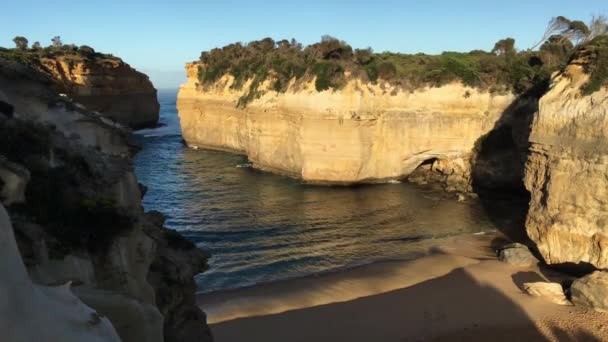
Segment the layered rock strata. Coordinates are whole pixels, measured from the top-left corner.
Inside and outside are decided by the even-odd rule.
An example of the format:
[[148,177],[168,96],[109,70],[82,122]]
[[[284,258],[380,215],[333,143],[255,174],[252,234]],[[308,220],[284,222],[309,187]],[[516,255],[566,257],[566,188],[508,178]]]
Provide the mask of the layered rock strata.
[[58,56],[51,58],[45,57],[40,60],[40,69],[50,76],[59,92],[68,94],[75,102],[80,103],[92,111],[96,111],[113,120],[135,129],[157,126],[159,116],[159,104],[157,98],[157,92],[146,75],[135,70],[118,58],[79,58],[72,56]]
[[581,95],[581,88],[589,79],[584,68],[589,61],[582,50],[565,70],[554,77],[550,90],[541,98],[538,112],[534,116],[529,140],[531,145],[526,166],[525,186],[532,195],[526,225],[528,234],[548,264],[572,264],[603,269],[608,268],[608,195],[608,142],[606,138],[608,130],[608,91],[606,87],[590,95]]
[[286,92],[280,93],[269,90],[270,81],[260,85],[263,95],[243,108],[237,108],[237,104],[244,91],[231,89],[233,78],[227,75],[211,86],[202,87],[198,82],[198,63],[187,64],[188,81],[181,86],[177,102],[184,140],[190,146],[232,151],[246,155],[255,167],[299,178],[310,183],[338,183],[345,184],[382,181],[405,178],[422,164],[430,164],[433,170],[440,172],[449,183],[470,185],[471,169],[470,162],[477,142],[511,113],[516,96],[509,94],[495,94],[455,83],[436,88],[425,88],[411,92],[402,90],[385,83],[371,84],[353,79],[341,90],[316,92],[313,82],[301,84],[291,83]]

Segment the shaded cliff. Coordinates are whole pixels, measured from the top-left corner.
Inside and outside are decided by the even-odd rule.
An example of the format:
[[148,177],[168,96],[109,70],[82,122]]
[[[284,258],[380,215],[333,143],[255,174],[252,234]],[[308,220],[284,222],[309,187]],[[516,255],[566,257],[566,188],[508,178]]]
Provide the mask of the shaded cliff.
[[574,264],[591,266],[603,269],[608,268],[608,232],[605,224],[608,217],[608,197],[606,193],[608,174],[608,145],[605,140],[608,129],[608,91],[607,84],[608,36],[603,35],[577,51],[568,66],[553,78],[550,90],[541,98],[538,112],[534,116],[529,141],[531,145],[526,167],[525,184],[532,196],[526,224],[528,235],[536,243],[547,264]]
[[157,126],[159,115],[159,104],[157,98],[157,92],[150,81],[148,76],[134,69],[119,58],[106,54],[95,52],[92,48],[84,46],[79,48],[67,44],[62,47],[52,47],[36,50],[12,50],[0,51],[0,56],[9,59],[14,59],[32,66],[48,76],[53,81],[54,87],[57,92],[66,94],[75,102],[82,104],[92,111],[96,111],[113,120],[135,129]]
[[73,292],[86,304],[108,318],[123,341],[210,341],[211,337],[203,314],[194,301],[194,275],[205,270],[207,255],[176,233],[163,227],[162,214],[144,213],[141,204],[142,188],[135,177],[131,158],[138,148],[128,143],[128,131],[97,113],[56,93],[54,80],[36,68],[12,61],[0,60],[0,199],[9,212],[20,251],[32,281],[38,285],[55,286],[71,282]]

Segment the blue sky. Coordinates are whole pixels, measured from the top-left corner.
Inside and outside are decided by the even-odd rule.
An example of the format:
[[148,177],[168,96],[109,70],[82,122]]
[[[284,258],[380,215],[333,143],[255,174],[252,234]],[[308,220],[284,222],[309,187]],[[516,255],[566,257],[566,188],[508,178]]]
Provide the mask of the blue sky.
[[415,1],[377,0],[352,1],[340,0],[282,0],[239,1],[235,0],[164,1],[64,0],[22,0],[11,2],[10,7],[0,12],[2,27],[0,46],[13,46],[12,38],[17,35],[26,36],[31,42],[38,41],[47,46],[53,36],[60,35],[64,43],[87,44],[99,51],[115,54],[139,70],[148,73],[158,89],[177,87],[184,79],[183,66],[185,62],[197,59],[201,51],[239,41],[245,42],[266,37],[295,39],[306,44],[318,41],[322,35],[328,34],[345,40],[355,47],[371,47],[376,51],[416,52],[435,53],[443,51],[467,51],[475,49],[491,49],[496,40],[506,37],[514,37],[520,49],[528,48],[541,36],[549,19],[558,15],[587,20],[594,14],[608,14],[608,1],[604,0],[507,0],[503,1],[473,0],[446,1],[434,0]]

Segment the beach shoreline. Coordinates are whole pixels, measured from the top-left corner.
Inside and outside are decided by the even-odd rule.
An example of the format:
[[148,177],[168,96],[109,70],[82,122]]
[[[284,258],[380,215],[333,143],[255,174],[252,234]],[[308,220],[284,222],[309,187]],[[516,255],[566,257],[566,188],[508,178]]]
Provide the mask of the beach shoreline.
[[474,235],[464,235],[441,240],[424,256],[412,260],[374,263],[338,272],[281,281],[234,290],[198,295],[198,303],[207,313],[210,325],[217,341],[336,341],[340,340],[359,341],[455,341],[497,341],[517,339],[528,341],[584,340],[599,341],[608,339],[608,324],[604,328],[605,314],[569,306],[561,306],[523,294],[522,283],[540,281],[562,281],[569,277],[544,267],[518,268],[496,260],[495,248],[509,241],[499,232]]

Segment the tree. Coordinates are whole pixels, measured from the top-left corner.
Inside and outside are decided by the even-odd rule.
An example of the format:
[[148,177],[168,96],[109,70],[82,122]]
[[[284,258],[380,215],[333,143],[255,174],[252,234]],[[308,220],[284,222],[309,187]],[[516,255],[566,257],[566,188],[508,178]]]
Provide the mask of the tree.
[[22,51],[27,49],[28,47],[28,40],[24,37],[20,36],[16,36],[13,40],[17,49],[22,50]]
[[591,25],[594,26],[593,30],[588,27],[584,22],[577,20],[573,21],[563,16],[559,16],[551,19],[543,36],[539,42],[532,47],[532,50],[540,46],[552,37],[561,36],[563,40],[569,40],[576,46],[590,40],[592,33],[595,32],[602,31],[602,25],[605,25],[606,19],[600,16],[596,18],[592,19]]
[[598,36],[608,34],[608,17],[601,15],[597,16],[593,16],[590,22],[589,27],[589,33],[585,40],[585,42],[591,41]]
[[515,40],[512,38],[506,38],[500,40],[496,42],[492,52],[493,53],[499,56],[504,55],[510,55],[515,54],[516,50],[515,49]]
[[42,49],[41,44],[37,41],[33,43],[32,48],[32,49],[36,50],[40,50]]
[[61,48],[63,45],[62,41],[60,36],[56,36],[51,39],[52,43],[52,46],[56,48]]

